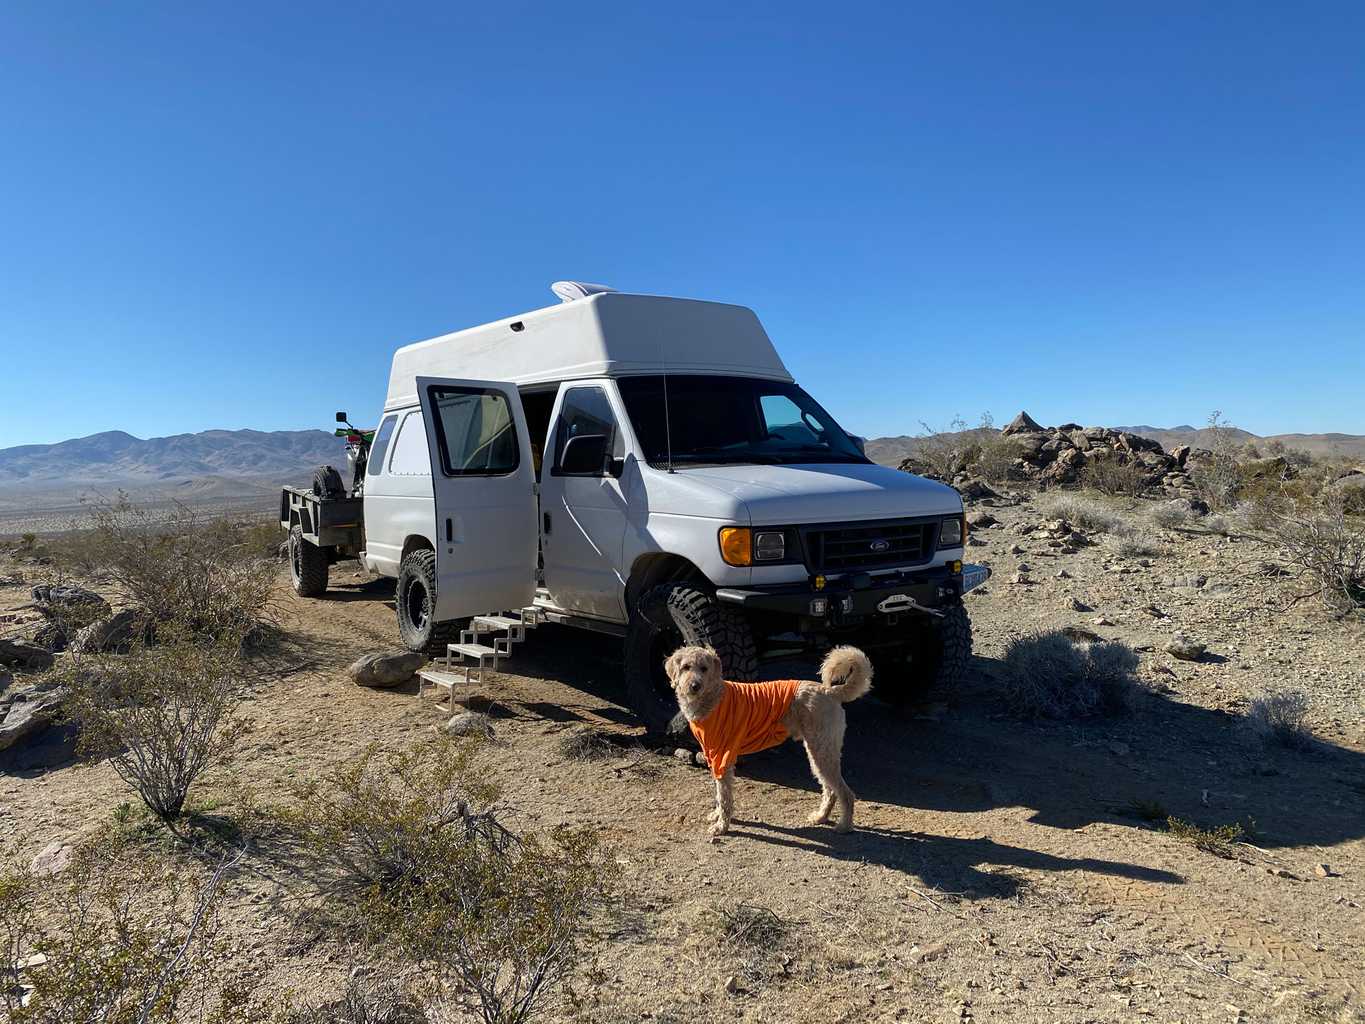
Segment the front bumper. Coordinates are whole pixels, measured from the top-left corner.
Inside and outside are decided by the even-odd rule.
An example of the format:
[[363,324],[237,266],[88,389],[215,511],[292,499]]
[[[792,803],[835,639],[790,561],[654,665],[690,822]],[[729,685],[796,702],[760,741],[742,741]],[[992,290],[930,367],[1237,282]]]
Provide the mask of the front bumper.
[[716,591],[718,601],[756,611],[827,620],[834,624],[875,614],[894,614],[913,611],[930,613],[984,582],[991,574],[985,566],[963,565],[961,572],[954,572],[947,566],[882,575],[857,574],[830,581],[822,588],[816,588],[813,582],[742,588],[721,588]]

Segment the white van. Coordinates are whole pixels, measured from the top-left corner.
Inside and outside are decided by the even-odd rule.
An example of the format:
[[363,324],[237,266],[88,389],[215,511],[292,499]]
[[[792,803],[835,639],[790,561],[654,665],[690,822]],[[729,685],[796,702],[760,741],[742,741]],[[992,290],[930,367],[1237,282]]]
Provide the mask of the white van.
[[962,563],[966,530],[961,497],[950,487],[870,462],[855,439],[792,379],[753,311],[736,305],[616,292],[600,286],[558,282],[561,304],[402,347],[393,357],[387,396],[363,480],[363,565],[396,579],[398,627],[407,647],[442,654],[474,617],[533,609],[539,617],[623,636],[630,702],[649,727],[662,728],[676,709],[661,672],[665,656],[683,642],[710,644],[721,654],[729,679],[751,679],[768,654],[854,642],[878,660],[878,692],[893,700],[920,685],[954,683],[970,656],[970,628],[961,595],[986,574]]

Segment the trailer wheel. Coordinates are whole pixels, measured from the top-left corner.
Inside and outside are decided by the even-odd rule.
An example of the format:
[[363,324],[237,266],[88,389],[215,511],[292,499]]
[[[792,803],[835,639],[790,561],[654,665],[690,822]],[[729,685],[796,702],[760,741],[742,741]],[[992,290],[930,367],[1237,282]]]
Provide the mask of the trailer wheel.
[[328,582],[329,560],[328,552],[304,538],[299,523],[290,527],[288,547],[291,580],[295,593],[303,597],[318,597],[326,591]]
[[403,558],[397,582],[395,599],[400,635],[408,650],[443,657],[448,643],[458,642],[461,630],[467,627],[467,620],[460,619],[438,622],[433,619],[437,590],[435,552],[427,548],[420,548],[410,552]]
[[738,611],[720,604],[707,592],[685,582],[672,582],[652,589],[641,598],[630,622],[625,645],[625,676],[629,704],[651,733],[664,734],[678,714],[678,705],[662,665],[678,647],[689,645],[710,646],[720,656],[726,680],[749,681],[757,676],[758,661],[754,640],[748,624]]
[[971,624],[965,607],[959,599],[943,605],[944,618],[918,616],[911,626],[912,632],[906,644],[893,654],[874,658],[876,682],[874,692],[883,700],[894,705],[901,705],[935,692],[948,693],[960,688],[968,674],[972,653]]

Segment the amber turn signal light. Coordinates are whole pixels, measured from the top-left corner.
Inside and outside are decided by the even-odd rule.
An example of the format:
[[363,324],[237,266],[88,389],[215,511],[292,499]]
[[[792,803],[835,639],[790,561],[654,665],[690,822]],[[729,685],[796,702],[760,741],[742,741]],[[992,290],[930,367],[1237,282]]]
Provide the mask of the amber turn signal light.
[[720,530],[719,537],[720,550],[724,561],[731,566],[746,567],[752,565],[751,529],[744,527],[725,527]]

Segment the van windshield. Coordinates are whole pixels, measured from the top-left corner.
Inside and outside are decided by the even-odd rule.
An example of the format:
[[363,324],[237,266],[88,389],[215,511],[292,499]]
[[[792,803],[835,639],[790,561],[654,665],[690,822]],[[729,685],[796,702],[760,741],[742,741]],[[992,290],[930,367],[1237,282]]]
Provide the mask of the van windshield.
[[793,383],[737,377],[668,374],[667,381],[669,420],[666,429],[663,375],[633,376],[618,379],[618,386],[645,458],[653,466],[667,465],[670,436],[674,465],[720,464],[868,463],[850,438],[815,400]]

